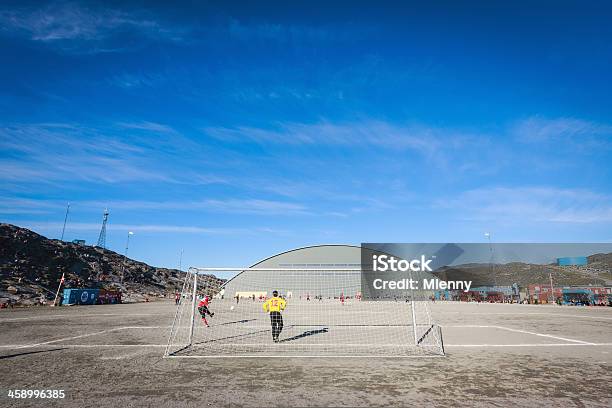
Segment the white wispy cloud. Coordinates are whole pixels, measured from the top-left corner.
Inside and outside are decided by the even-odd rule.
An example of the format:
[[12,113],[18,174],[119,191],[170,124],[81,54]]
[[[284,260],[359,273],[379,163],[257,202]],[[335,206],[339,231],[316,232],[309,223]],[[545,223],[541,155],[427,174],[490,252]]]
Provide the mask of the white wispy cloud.
[[176,130],[169,126],[160,123],[145,121],[138,122],[119,122],[117,125],[123,128],[128,129],[133,129],[154,132],[160,133],[164,133],[177,134]]
[[64,209],[66,204],[51,200],[38,200],[25,198],[21,198],[5,196],[0,196],[0,214],[48,214],[56,212],[63,207]]
[[68,1],[57,1],[41,6],[27,6],[6,8],[0,9],[0,25],[5,33],[29,38],[30,40],[55,45],[67,51],[84,52],[95,52],[116,51],[125,49],[125,45],[106,45],[105,41],[118,32],[133,32],[145,37],[175,41],[182,38],[183,30],[177,27],[170,27],[153,18],[146,10],[134,10],[128,11],[106,6],[97,6]]
[[[249,143],[268,146],[279,146],[335,149],[349,154],[367,151],[366,165],[379,164],[377,171],[386,178],[394,172],[398,174],[406,171],[409,163],[428,166],[430,170],[449,174],[452,178],[462,174],[490,174],[498,170],[505,162],[504,153],[494,145],[493,135],[468,130],[415,123],[401,123],[377,120],[357,120],[350,122],[339,122],[321,121],[314,123],[298,123],[294,122],[280,123],[268,128],[242,126],[230,127],[207,127],[202,130],[205,134],[230,145]],[[355,165],[349,161],[319,162],[317,156],[311,155],[293,159],[296,166],[319,168],[323,167],[345,167],[346,177],[355,171]],[[490,164],[484,161],[494,154],[498,156],[499,160],[490,160]],[[398,160],[388,160],[394,155]],[[486,157],[481,153],[487,152]]]
[[148,87],[155,87],[161,84],[164,84],[168,82],[168,78],[163,73],[149,73],[140,72],[136,73],[123,73],[112,76],[107,79],[107,83],[111,85],[126,89],[138,89]]
[[230,19],[221,27],[216,29],[227,31],[230,37],[240,40],[251,41],[272,41],[286,43],[298,44],[302,43],[341,42],[349,41],[353,42],[372,34],[377,29],[373,26],[368,26],[347,24],[319,25],[293,24],[284,24],[264,22],[255,22],[243,21],[235,19]]
[[68,124],[27,124],[0,128],[0,150],[11,153],[0,159],[0,179],[9,180],[50,180],[73,179],[89,181],[115,182],[141,180],[145,179],[150,180],[166,181],[170,178],[160,173],[151,172],[143,166],[144,150],[132,144],[100,134],[96,130]]
[[[199,200],[154,201],[140,200],[113,200],[99,201],[91,200],[71,201],[72,210],[85,211],[98,211],[102,208],[109,208],[111,212],[118,211],[148,210],[155,211],[201,211],[217,213],[224,213],[270,215],[308,215],[313,213],[306,205],[294,202],[260,199],[205,199]],[[0,197],[0,214],[37,214],[57,212],[65,209],[67,203],[55,200],[39,200],[10,197]]]
[[578,147],[591,149],[592,148],[612,148],[612,125],[568,117],[552,118],[546,118],[539,116],[533,116],[526,119],[517,121],[511,128],[511,134],[521,141],[528,143],[541,143],[568,144],[573,148]]
[[448,148],[456,148],[470,142],[476,141],[475,136],[452,129],[440,128],[422,125],[400,125],[381,121],[369,120],[349,123],[334,123],[325,121],[316,123],[281,123],[270,129],[241,126],[235,127],[209,127],[202,129],[206,134],[212,137],[229,142],[242,142],[246,141],[295,145],[335,145],[348,147],[353,146],[373,146],[392,149],[407,149],[429,154]]
[[75,204],[85,208],[98,209],[106,206],[113,209],[122,210],[157,210],[204,211],[234,213],[266,215],[302,215],[309,214],[308,208],[304,205],[292,202],[258,199],[206,199],[202,200],[151,201],[142,200],[102,201],[88,201],[76,202]]
[[231,199],[229,200],[207,200],[204,204],[208,207],[219,211],[237,213],[242,213],[264,215],[302,215],[311,214],[305,206],[301,204],[277,201],[257,199],[249,199],[245,200],[237,199]]
[[584,189],[566,189],[550,187],[491,187],[471,190],[463,192],[452,198],[448,198],[436,201],[436,206],[441,209],[452,210],[462,219],[477,221],[511,221],[517,224],[534,222],[557,223],[612,223],[612,197],[608,195],[599,193]]
[[[155,224],[118,224],[109,222],[107,226],[107,231],[123,231],[127,232],[130,231],[137,233],[175,233],[196,234],[219,235],[246,235],[255,234],[263,232],[271,233],[284,234],[284,231],[273,229],[267,227],[239,228],[211,228],[195,226]],[[55,222],[21,221],[20,226],[36,231],[41,231],[45,232],[50,231],[54,233],[62,229],[64,223]],[[71,231],[94,232],[99,231],[101,224],[97,223],[70,222],[67,228]]]
[[[222,177],[202,172],[193,172],[169,167],[164,164],[172,162],[182,149],[197,148],[170,127],[162,124],[151,122],[122,123],[121,127],[136,132],[149,132],[141,137],[135,134],[113,134],[113,129],[100,129],[65,123],[16,124],[0,127],[0,151],[4,152],[0,159],[0,180],[9,181],[49,182],[65,180],[107,183],[146,181],[188,184],[206,184],[222,182]],[[148,137],[151,132],[157,136]]]

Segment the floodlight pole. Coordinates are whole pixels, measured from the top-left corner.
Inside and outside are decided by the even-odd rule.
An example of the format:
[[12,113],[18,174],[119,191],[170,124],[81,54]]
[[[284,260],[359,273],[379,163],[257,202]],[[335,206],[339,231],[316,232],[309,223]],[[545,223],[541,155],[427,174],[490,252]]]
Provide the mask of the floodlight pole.
[[549,273],[550,284],[551,292],[551,303],[553,304],[557,303],[555,301],[554,288],[553,284],[552,273]]
[[66,227],[69,211],[70,207],[70,203],[67,204],[67,205],[64,222],[63,225],[62,232],[60,240],[63,241],[64,239],[64,235]]
[[[495,289],[497,292],[497,288],[498,284],[497,281],[497,277],[494,270],[494,263],[493,265],[494,258],[493,249],[491,241],[491,232],[487,232],[483,235],[487,238],[490,252],[490,260],[489,264],[490,272],[493,276]],[[503,303],[503,298],[502,301]]]
[[194,278],[193,289],[192,300],[191,321],[190,325],[189,344],[187,345],[191,346],[193,342],[193,338],[195,319],[196,300],[197,296],[197,279],[198,273],[199,272],[195,271],[193,272]]
[[126,247],[125,248],[125,253],[123,261],[121,279],[121,284],[123,284],[125,271],[128,253],[130,238],[130,236],[134,234],[132,231],[129,231],[127,235]]

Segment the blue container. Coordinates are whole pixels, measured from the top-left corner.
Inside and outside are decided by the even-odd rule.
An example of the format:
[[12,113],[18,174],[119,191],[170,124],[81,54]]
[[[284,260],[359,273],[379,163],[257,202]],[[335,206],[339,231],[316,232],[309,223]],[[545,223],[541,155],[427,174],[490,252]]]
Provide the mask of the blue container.
[[89,305],[96,304],[97,299],[99,294],[99,289],[74,289],[64,289],[63,295],[63,305],[74,304]]
[[588,261],[587,257],[582,256],[580,257],[567,257],[557,258],[557,265],[560,266],[564,266],[583,265],[587,265]]

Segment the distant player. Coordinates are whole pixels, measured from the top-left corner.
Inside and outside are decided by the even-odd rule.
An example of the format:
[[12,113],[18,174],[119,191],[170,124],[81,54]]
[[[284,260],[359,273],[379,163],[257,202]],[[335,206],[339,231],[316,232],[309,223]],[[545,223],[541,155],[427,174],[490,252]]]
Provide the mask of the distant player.
[[286,301],[282,298],[278,296],[278,291],[274,290],[273,293],[273,297],[264,302],[263,307],[265,312],[269,313],[271,322],[272,332],[272,337],[274,342],[279,342],[279,336],[283,328],[283,320],[281,312],[285,309],[286,305]]
[[345,298],[343,292],[340,297],[340,299],[342,306],[344,306]]
[[180,302],[180,295],[177,291],[175,294],[175,303],[177,306]]
[[213,317],[215,313],[211,313],[208,307],[210,300],[208,296],[204,296],[204,298],[199,302],[198,307],[198,312],[200,313],[202,320],[207,327],[209,327],[209,325],[206,318],[206,314],[207,314],[211,317]]

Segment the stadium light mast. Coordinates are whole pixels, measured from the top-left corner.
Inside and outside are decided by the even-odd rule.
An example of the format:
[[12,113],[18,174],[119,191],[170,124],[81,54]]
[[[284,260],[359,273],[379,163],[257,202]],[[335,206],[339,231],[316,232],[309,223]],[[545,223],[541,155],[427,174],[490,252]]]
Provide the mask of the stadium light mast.
[[63,241],[68,217],[69,213],[70,205],[70,203],[68,202],[66,210],[65,217],[63,225],[62,232],[60,240]]
[[555,300],[554,290],[552,274],[550,271],[549,276],[550,282],[551,294],[550,298],[551,300],[551,304],[555,304],[556,303]]
[[491,233],[489,232],[485,232],[484,235],[487,238],[489,247],[490,255],[490,259],[489,263],[490,273],[493,275],[494,285],[497,289],[497,278],[495,273],[494,272],[494,266],[493,262],[494,260],[494,256],[492,244],[491,239]]
[[123,264],[122,266],[121,283],[123,283],[126,265],[129,247],[129,244],[131,235],[135,235],[132,231],[128,231],[127,237],[125,250]]
[[130,236],[134,234],[132,231],[129,231],[127,235],[127,238],[125,250],[125,256],[127,259],[128,253],[130,239]]

